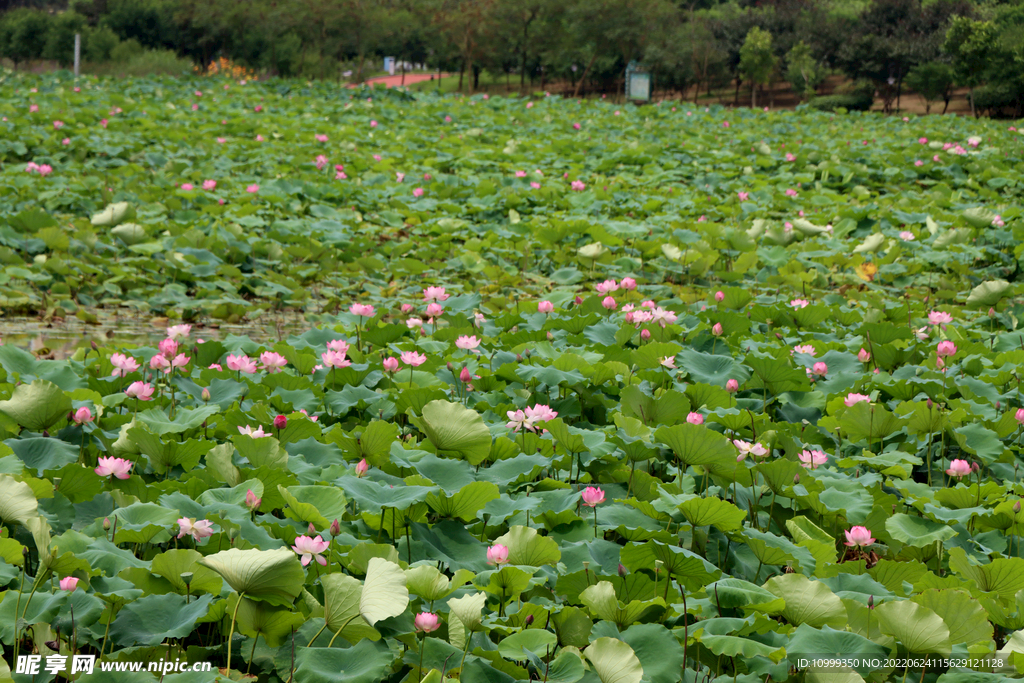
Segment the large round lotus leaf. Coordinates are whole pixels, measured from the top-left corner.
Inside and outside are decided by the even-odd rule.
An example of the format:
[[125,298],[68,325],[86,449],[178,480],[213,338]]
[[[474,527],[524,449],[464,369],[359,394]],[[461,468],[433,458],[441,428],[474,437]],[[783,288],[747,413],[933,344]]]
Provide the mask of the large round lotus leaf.
[[233,548],[206,557],[199,562],[219,573],[235,591],[253,599],[262,600],[275,605],[290,605],[299,594],[304,583],[305,575],[296,554],[289,549],[266,550]]
[[498,644],[498,650],[502,657],[509,660],[522,661],[528,660],[527,651],[543,657],[557,648],[557,637],[553,632],[537,628],[522,630],[505,638]]
[[321,582],[324,590],[324,615],[327,627],[333,633],[342,632],[342,637],[353,643],[363,638],[378,640],[380,636],[379,632],[367,623],[360,613],[360,600],[364,584],[353,577],[338,573],[332,573],[322,578]]
[[[269,647],[279,647],[293,631],[305,622],[305,615],[286,607],[274,607],[265,602],[252,600],[242,597],[236,616],[236,625],[239,632],[250,637],[262,636]],[[229,603],[226,611],[234,612],[234,601],[240,599],[237,595]]]
[[8,415],[23,428],[38,432],[47,429],[61,419],[66,417],[72,406],[72,402],[58,386],[46,380],[36,380],[29,384],[22,384],[16,387],[10,399],[0,402],[0,411]]
[[139,645],[158,645],[169,639],[183,637],[191,633],[199,619],[207,615],[214,596],[206,595],[186,601],[185,596],[170,593],[163,595],[149,595],[128,604],[118,613],[110,628],[110,638],[122,647],[129,647]]
[[143,226],[133,223],[124,223],[112,229],[110,233],[129,246],[144,242],[149,238]]
[[126,202],[117,202],[109,205],[104,209],[91,217],[91,223],[95,226],[107,226],[116,225],[122,221],[134,215],[134,211],[130,204]]
[[605,637],[596,640],[584,650],[584,654],[598,676],[602,683],[640,683],[644,673],[641,663],[630,646],[621,640]]
[[359,611],[370,626],[384,619],[402,614],[409,602],[409,592],[407,587],[405,574],[399,565],[378,557],[370,558],[359,601]]
[[515,565],[523,565],[537,567],[548,564],[555,565],[561,558],[561,552],[556,542],[548,536],[541,536],[535,528],[517,525],[512,527],[509,532],[495,540],[494,544],[505,545],[509,550],[509,563]]
[[974,228],[985,228],[991,226],[995,217],[993,212],[983,207],[972,207],[974,208],[965,209],[962,214],[966,222]]
[[793,624],[808,624],[817,628],[826,625],[839,629],[847,622],[847,613],[842,601],[823,583],[810,580],[802,574],[790,573],[771,578],[765,586],[767,590],[784,599],[786,604],[781,614]]
[[986,308],[994,306],[1004,297],[1012,292],[1012,287],[1009,282],[1002,280],[985,281],[971,290],[966,303],[967,306],[973,308]]
[[[383,679],[395,656],[388,648],[375,645],[372,641],[364,640],[350,648],[300,647],[295,650],[295,668],[293,681],[305,683],[377,683]],[[287,680],[287,664],[283,680]]]
[[31,488],[26,483],[19,481],[8,475],[0,475],[0,522],[25,524],[28,520],[38,515],[38,502]]
[[[838,656],[867,659],[877,657],[887,657],[889,650],[858,634],[823,626],[819,629],[805,623],[799,626],[792,635],[790,644],[786,646],[787,658],[795,665],[796,661],[812,655],[818,657]],[[872,671],[871,666],[867,662],[856,667],[858,674],[866,675]]]
[[875,607],[874,614],[878,618],[881,631],[896,638],[905,650],[916,655],[933,654],[949,654],[951,650],[950,629],[938,614],[928,608],[911,601],[891,601]]
[[460,404],[439,400],[429,402],[423,407],[422,416],[410,418],[413,423],[426,434],[431,443],[440,451],[457,453],[473,465],[478,465],[487,459],[491,448],[491,434],[479,413]]

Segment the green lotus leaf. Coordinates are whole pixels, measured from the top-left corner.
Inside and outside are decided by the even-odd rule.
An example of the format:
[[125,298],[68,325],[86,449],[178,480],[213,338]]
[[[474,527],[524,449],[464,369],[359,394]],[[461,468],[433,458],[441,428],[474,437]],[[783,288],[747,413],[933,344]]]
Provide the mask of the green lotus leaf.
[[363,638],[374,640],[380,640],[380,633],[369,624],[360,612],[360,602],[364,585],[355,578],[343,574],[333,573],[322,578],[321,582],[324,592],[324,616],[327,627],[332,633],[340,633],[347,640],[354,643]]
[[643,667],[630,646],[621,640],[606,637],[596,639],[583,651],[585,656],[602,683],[640,683],[644,674]]
[[273,550],[241,549],[233,548],[204,557],[199,562],[222,576],[232,589],[240,594],[275,605],[286,606],[291,604],[301,591],[305,576],[296,554],[289,549],[281,548]]
[[44,431],[62,419],[66,417],[72,406],[71,399],[55,384],[46,380],[38,379],[29,384],[22,384],[16,387],[10,399],[0,402],[0,411],[12,418],[17,424],[28,430],[39,432]]
[[404,612],[409,602],[409,592],[407,587],[405,574],[397,564],[380,558],[371,558],[368,564],[367,571],[359,601],[359,612],[371,627],[379,621],[396,616]]
[[445,401],[436,400],[424,405],[421,416],[410,416],[410,421],[420,429],[440,452],[454,452],[473,465],[479,465],[487,459],[491,449],[491,434],[478,413],[462,405]]
[[938,614],[926,607],[910,601],[890,601],[874,607],[874,615],[878,618],[881,631],[896,638],[906,651],[916,655],[935,654],[947,654],[951,653],[950,629]]

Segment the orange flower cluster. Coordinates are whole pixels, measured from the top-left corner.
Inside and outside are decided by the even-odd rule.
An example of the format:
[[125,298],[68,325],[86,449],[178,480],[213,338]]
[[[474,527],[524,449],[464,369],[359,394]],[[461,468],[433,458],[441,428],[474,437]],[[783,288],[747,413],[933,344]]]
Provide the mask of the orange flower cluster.
[[[206,69],[205,73],[209,76],[223,75],[236,79],[243,79],[258,80],[256,72],[245,67],[236,64],[226,58],[222,57],[211,62]],[[197,73],[201,71],[199,66],[193,68]]]

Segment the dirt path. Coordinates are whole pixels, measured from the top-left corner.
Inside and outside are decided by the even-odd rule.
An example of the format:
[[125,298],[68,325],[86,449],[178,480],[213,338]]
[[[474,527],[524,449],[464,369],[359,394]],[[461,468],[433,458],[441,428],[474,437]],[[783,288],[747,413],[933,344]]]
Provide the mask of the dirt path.
[[[393,76],[384,76],[367,79],[364,83],[373,86],[381,84],[388,88],[402,85],[403,79],[402,74],[397,74]],[[409,85],[425,81],[435,80],[437,77],[437,73],[407,73],[404,77],[404,84]],[[450,75],[446,73],[442,76],[446,78]],[[348,87],[355,87],[353,84]]]

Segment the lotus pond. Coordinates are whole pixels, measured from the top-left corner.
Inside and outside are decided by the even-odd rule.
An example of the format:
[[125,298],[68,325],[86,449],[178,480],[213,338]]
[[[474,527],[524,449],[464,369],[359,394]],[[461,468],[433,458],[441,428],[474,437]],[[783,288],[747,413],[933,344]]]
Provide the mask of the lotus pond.
[[[1024,671],[1024,518],[1021,290],[1020,136],[1014,127],[995,121],[693,108],[684,103],[637,107],[546,98],[439,98],[293,82],[249,83],[210,79],[92,80],[4,74],[0,124],[0,303],[6,318],[0,354],[0,643],[0,679],[203,682],[221,678],[267,682],[650,683],[791,680],[849,683],[907,679],[947,683],[1000,681]],[[212,662],[209,673],[100,672],[100,663]],[[98,659],[92,675],[58,666],[77,654]],[[39,656],[37,673],[17,672],[26,654]],[[844,666],[813,667],[807,661],[851,657]]]

